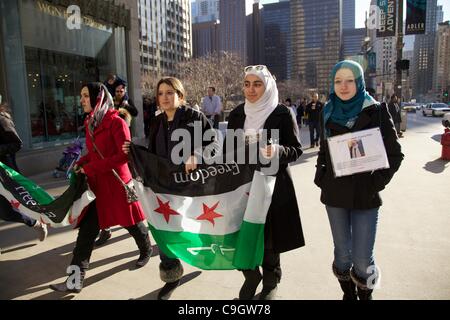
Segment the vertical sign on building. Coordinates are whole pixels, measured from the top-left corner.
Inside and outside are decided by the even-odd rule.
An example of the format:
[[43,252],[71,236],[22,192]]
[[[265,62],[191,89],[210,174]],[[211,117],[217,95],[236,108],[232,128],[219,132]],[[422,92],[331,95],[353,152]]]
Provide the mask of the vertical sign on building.
[[[377,4],[379,9],[379,27],[377,30],[377,37],[392,37],[396,35],[396,16],[397,0],[377,0]],[[404,0],[399,0],[402,1]]]
[[406,35],[411,34],[425,34],[426,18],[426,6],[427,0],[407,0],[407,9],[406,26],[405,33]]

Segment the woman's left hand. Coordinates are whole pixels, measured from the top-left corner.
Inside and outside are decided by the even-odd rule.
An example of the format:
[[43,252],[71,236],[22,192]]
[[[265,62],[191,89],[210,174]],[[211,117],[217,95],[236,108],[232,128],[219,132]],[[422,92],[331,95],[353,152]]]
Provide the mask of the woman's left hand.
[[185,168],[186,174],[189,174],[191,170],[192,171],[193,171],[197,169],[197,164],[198,166],[197,160],[195,156],[191,155],[188,159],[185,164]]

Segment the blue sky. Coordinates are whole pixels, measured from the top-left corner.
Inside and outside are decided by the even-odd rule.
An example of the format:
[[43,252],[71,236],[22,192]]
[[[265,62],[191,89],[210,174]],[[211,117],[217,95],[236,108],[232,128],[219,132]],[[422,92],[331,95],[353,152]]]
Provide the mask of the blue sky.
[[[356,0],[356,11],[357,13],[361,12],[363,14],[357,14],[356,17],[357,18],[356,23],[356,28],[360,28],[364,27],[364,18],[365,20],[364,11],[368,11],[370,4],[370,0]],[[438,5],[443,5],[444,17],[444,21],[449,20],[450,20],[450,1],[448,0],[438,0]],[[261,3],[264,4],[278,2],[278,0],[262,0]],[[404,3],[405,11],[406,9],[406,0]]]

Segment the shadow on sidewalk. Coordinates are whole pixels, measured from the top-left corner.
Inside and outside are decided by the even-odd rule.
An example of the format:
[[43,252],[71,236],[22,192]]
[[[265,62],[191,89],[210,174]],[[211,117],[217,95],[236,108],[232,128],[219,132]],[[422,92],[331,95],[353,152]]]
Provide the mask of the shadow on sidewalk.
[[440,158],[437,159],[426,163],[423,168],[427,171],[438,174],[441,173],[447,168],[450,161],[446,160],[443,160]]
[[[179,286],[180,286],[192,280],[201,275],[201,271],[195,271],[185,275],[181,278]],[[134,299],[129,299],[132,300],[157,300],[157,298],[159,291],[164,287],[160,287],[162,288],[153,291],[141,297]]]
[[[70,263],[72,257],[71,253],[75,245],[75,236],[74,242],[23,259],[13,260],[6,260],[0,261],[0,283],[2,284],[0,292],[0,300],[8,300],[18,298],[43,291],[48,291],[46,293],[35,298],[40,300],[51,299],[72,299],[74,294],[71,294],[49,291],[49,283],[63,282],[66,276],[65,272]],[[132,271],[136,270],[135,265],[135,260],[139,255],[139,250],[133,250],[133,251],[117,254],[101,260],[92,262],[88,271],[84,287],[85,287],[103,280],[113,275],[118,272],[128,270]],[[136,258],[131,261],[122,264],[95,275],[89,276],[90,272],[95,269],[117,261],[131,258]],[[128,233],[114,238],[114,242],[129,238]],[[158,251],[155,245],[152,256],[158,255]],[[35,245],[25,245],[21,247],[23,249]],[[8,251],[9,252],[14,251],[21,248],[15,248]],[[5,253],[2,258],[8,259]],[[92,256],[95,257],[95,249]]]
[[[37,238],[37,234],[33,227],[29,227],[24,224],[18,223],[6,222],[2,222],[0,225],[1,238],[0,239],[0,247],[4,248],[8,248],[17,246],[27,242],[32,242],[41,243]],[[54,228],[48,227],[48,237],[54,235],[66,232],[70,232],[74,229],[71,225],[63,228]],[[3,253],[10,249],[5,249],[7,250],[2,250]],[[76,235],[73,236],[76,238]]]

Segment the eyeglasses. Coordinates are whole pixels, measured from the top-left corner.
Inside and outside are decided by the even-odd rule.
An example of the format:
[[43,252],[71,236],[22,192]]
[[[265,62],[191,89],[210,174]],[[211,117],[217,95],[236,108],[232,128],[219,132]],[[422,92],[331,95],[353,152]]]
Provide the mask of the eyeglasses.
[[244,68],[244,72],[248,72],[252,70],[260,71],[265,70],[267,70],[268,72],[267,66],[263,65],[252,65],[248,66]]

